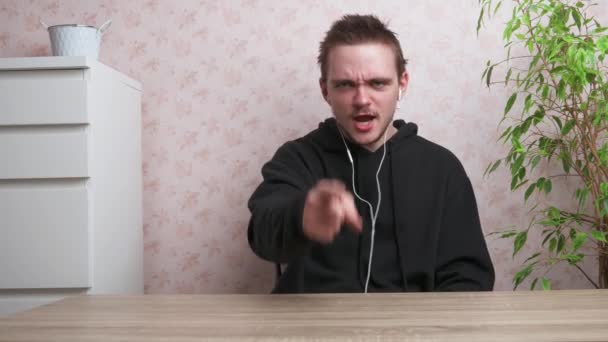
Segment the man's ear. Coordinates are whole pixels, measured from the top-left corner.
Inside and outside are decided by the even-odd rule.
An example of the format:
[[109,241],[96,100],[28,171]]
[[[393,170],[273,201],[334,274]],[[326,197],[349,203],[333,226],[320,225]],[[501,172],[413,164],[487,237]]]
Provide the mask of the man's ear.
[[408,75],[407,71],[404,71],[399,80],[399,86],[403,94],[404,94],[406,90],[409,83],[409,73]]
[[322,78],[319,79],[319,84],[322,94],[323,97],[328,104],[330,104],[328,98],[327,81]]

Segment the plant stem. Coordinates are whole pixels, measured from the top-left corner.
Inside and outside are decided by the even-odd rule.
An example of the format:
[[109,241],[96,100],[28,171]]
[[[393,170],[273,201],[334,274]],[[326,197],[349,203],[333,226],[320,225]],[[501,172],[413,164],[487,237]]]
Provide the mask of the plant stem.
[[574,265],[585,277],[596,289],[598,289],[600,288],[598,284],[593,281],[579,265],[575,264]]

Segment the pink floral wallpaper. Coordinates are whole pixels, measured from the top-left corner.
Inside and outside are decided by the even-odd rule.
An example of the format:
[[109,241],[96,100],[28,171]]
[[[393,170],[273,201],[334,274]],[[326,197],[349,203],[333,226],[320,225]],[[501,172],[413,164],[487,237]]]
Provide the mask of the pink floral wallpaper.
[[[410,86],[397,117],[418,123],[420,134],[447,147],[460,157],[474,185],[484,230],[488,233],[511,224],[527,223],[520,194],[510,194],[508,176],[504,169],[488,179],[482,176],[487,163],[506,151],[496,141],[498,134],[497,126],[507,93],[501,86],[488,91],[479,80],[486,60],[503,58],[500,20],[495,20],[477,37],[475,31],[478,9],[476,0],[447,1],[443,0],[361,1],[182,0],[178,1],[146,0],[0,0],[0,57],[37,56],[50,54],[48,34],[38,23],[40,17],[48,24],[76,23],[100,26],[107,19],[114,21],[103,39],[99,60],[143,82],[143,146],[145,266],[145,288],[147,293],[262,293],[270,291],[274,275],[273,266],[255,257],[245,241],[248,216],[246,201],[261,178],[259,169],[281,143],[306,133],[331,114],[318,89],[319,72],[316,63],[318,43],[333,20],[346,13],[372,13],[390,22],[390,27],[398,33],[410,63]],[[496,289],[511,290],[511,276],[524,259],[511,257],[511,245],[489,236],[488,241],[497,271]],[[551,271],[555,288],[586,288],[590,285],[574,270],[564,268]],[[602,1],[596,12],[608,22],[608,5]]]

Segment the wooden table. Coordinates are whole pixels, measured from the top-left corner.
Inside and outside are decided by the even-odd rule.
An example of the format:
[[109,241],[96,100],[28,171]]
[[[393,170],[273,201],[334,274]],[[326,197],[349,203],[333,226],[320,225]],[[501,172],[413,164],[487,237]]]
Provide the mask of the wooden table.
[[608,341],[608,290],[583,290],[578,291],[468,293],[368,294],[290,295],[155,295],[133,296],[79,296],[0,319],[0,341],[205,341],[209,340],[236,341],[260,340],[269,341],[385,341]]

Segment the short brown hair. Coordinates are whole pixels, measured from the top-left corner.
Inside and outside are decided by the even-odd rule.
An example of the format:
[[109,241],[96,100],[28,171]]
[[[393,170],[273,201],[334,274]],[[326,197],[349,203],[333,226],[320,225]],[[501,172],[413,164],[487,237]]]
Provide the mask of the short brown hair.
[[321,71],[321,80],[325,81],[327,76],[328,62],[329,53],[332,48],[341,45],[353,45],[365,43],[382,43],[387,45],[393,49],[395,56],[395,61],[398,74],[398,78],[402,75],[406,67],[407,61],[404,57],[399,41],[395,33],[387,28],[387,25],[381,21],[374,15],[345,15],[339,20],[334,22],[324,39],[320,44],[318,61]]

